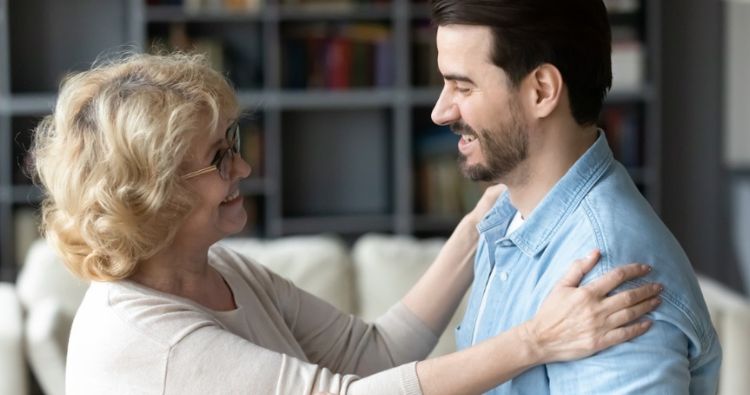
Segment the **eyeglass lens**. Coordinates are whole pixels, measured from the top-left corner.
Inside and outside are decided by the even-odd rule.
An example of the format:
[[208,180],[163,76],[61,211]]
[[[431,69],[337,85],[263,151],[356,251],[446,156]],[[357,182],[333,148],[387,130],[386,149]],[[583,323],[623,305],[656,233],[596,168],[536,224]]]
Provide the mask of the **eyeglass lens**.
[[240,141],[239,124],[236,124],[227,131],[227,139],[230,144],[230,146],[223,154],[219,164],[220,176],[226,180],[229,179],[234,157],[235,154],[239,154],[240,148]]

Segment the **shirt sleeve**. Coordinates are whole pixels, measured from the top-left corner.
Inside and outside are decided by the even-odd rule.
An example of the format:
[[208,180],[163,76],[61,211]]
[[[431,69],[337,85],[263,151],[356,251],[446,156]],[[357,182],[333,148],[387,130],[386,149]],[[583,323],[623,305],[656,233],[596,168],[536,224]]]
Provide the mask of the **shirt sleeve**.
[[363,378],[353,375],[337,374],[326,368],[262,348],[217,326],[207,323],[184,337],[170,350],[165,376],[164,394],[196,394],[217,393],[228,394],[251,393],[258,394],[301,395],[322,393],[329,394],[365,395],[386,394],[420,395],[421,391],[416,374],[416,363],[409,363]]
[[547,372],[550,383],[550,394],[610,394],[614,395],[654,393],[663,394],[716,394],[715,381],[711,379],[716,373],[720,359],[715,357],[720,351],[717,343],[712,343],[712,348],[699,360],[692,360],[689,356],[690,342],[687,336],[675,326],[666,321],[656,320],[651,328],[644,335],[581,360],[547,365]]
[[310,361],[336,372],[367,376],[406,363],[424,359],[434,347],[438,339],[436,335],[404,305],[399,302],[373,323],[367,323],[355,316],[343,313],[328,303],[296,287],[292,283],[269,271],[269,277],[276,299],[285,321]]

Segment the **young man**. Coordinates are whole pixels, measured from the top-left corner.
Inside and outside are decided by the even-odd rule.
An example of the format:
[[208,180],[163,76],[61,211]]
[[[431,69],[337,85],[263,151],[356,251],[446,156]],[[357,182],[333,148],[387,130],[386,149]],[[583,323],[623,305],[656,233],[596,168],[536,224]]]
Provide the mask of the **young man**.
[[462,349],[483,341],[530,318],[572,260],[598,247],[603,259],[588,277],[589,281],[625,261],[647,262],[655,267],[651,276],[627,283],[627,289],[649,280],[663,284],[662,305],[651,315],[655,325],[647,334],[583,360],[539,366],[490,391],[494,394],[715,394],[721,357],[720,346],[690,264],[683,250],[636,188],[623,166],[614,160],[603,133],[595,126],[611,81],[611,36],[606,9],[601,0],[433,0],[433,15],[437,25],[438,65],[446,83],[431,116],[436,124],[449,125],[461,138],[458,146],[462,171],[471,179],[505,183],[509,188],[478,227],[481,234],[475,262],[475,277],[466,314],[457,332],[458,347]]

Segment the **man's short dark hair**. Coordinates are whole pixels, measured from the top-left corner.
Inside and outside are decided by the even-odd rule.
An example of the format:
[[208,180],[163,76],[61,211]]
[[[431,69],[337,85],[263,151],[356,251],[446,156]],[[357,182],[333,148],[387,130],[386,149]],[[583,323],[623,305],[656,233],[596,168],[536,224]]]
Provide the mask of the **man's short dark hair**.
[[515,88],[535,68],[546,63],[554,65],[561,73],[564,81],[568,88],[572,114],[575,120],[583,126],[597,123],[604,99],[612,83],[611,58],[611,31],[606,8],[601,0],[432,0],[433,20],[440,26],[453,25],[472,25],[489,27],[493,34],[492,62],[504,70]]

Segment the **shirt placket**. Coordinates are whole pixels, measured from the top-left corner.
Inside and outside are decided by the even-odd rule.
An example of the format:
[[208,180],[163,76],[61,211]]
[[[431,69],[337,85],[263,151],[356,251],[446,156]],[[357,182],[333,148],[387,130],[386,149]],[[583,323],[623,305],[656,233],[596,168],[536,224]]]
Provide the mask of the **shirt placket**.
[[504,237],[491,244],[494,248],[488,250],[491,260],[491,269],[477,313],[476,325],[473,331],[472,344],[476,344],[505,330],[503,323],[511,322],[514,301],[511,294],[512,289],[511,266],[517,259],[516,254],[521,253],[510,239]]

